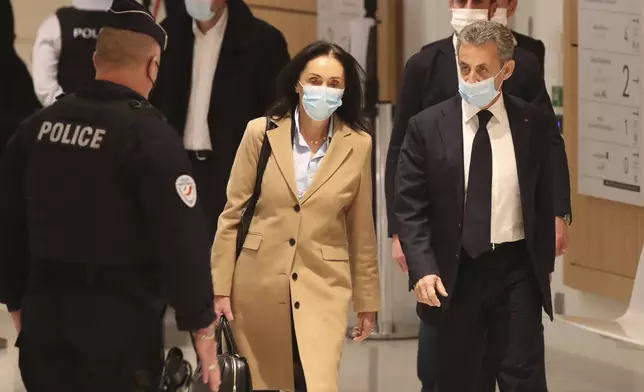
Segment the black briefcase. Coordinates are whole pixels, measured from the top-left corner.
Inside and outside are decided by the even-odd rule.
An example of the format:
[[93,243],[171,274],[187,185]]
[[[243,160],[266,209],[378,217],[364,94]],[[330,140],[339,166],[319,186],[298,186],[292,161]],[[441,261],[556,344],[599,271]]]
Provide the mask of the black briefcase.
[[[231,327],[226,317],[222,315],[216,333],[219,358],[219,364],[221,372],[221,384],[218,392],[253,392],[250,369],[247,360],[239,355]],[[199,363],[193,377],[190,392],[210,392],[209,387],[203,383],[202,379],[203,369]],[[223,345],[224,341],[228,351],[224,354]]]

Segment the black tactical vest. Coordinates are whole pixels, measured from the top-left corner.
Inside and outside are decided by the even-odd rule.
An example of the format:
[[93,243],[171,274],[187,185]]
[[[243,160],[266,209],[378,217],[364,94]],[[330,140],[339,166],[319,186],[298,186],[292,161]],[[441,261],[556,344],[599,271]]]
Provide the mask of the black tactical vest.
[[101,266],[138,264],[151,261],[146,253],[149,247],[145,235],[147,229],[143,227],[135,174],[136,160],[139,142],[131,125],[146,116],[161,116],[147,102],[124,100],[107,103],[81,99],[71,94],[60,99],[57,103],[35,116],[31,124],[26,177],[26,206],[31,256],[32,260],[45,260]]
[[107,13],[103,11],[92,11],[82,10],[72,7],[64,7],[57,10],[56,15],[59,21],[61,30],[61,50],[58,65],[58,82],[65,93],[77,92],[83,84],[95,77],[95,71],[93,63],[93,57],[99,32],[104,23]]

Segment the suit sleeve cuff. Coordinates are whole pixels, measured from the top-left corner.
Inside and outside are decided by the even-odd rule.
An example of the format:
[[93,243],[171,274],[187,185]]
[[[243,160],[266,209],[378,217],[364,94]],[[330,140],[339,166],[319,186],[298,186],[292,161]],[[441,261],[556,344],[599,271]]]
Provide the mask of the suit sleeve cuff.
[[216,316],[214,310],[214,303],[210,303],[209,305],[200,312],[195,314],[190,315],[186,315],[180,314],[177,309],[176,318],[177,328],[182,331],[187,331],[191,332],[208,327],[214,323],[216,319]]

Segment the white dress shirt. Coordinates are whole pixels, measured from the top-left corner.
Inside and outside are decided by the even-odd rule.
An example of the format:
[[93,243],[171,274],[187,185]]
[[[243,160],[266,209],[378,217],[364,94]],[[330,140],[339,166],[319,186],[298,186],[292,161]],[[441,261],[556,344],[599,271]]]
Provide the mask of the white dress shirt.
[[327,139],[314,155],[303,135],[301,134],[299,124],[299,108],[296,108],[294,118],[296,130],[293,146],[293,155],[294,161],[296,186],[298,198],[301,199],[312,184],[314,177],[322,163],[323,159],[327,152],[332,137],[333,127],[333,116],[329,123],[329,127]]
[[188,150],[195,151],[212,150],[208,121],[213,83],[228,19],[228,13],[225,9],[217,24],[203,35],[197,24],[193,20],[193,30],[195,37],[194,47],[191,91],[184,134],[184,147]]
[[[48,106],[54,103],[57,96],[64,92],[57,79],[58,73],[58,62],[62,46],[60,22],[55,14],[48,17],[40,26],[37,35],[32,54],[32,72],[35,93],[43,106]],[[72,0],[72,6],[78,9],[92,11],[107,11],[111,6],[113,0]]]
[[[493,115],[487,127],[490,138],[492,153],[492,172],[491,243],[498,244],[517,241],[525,238],[523,218],[517,167],[513,140],[502,94],[497,101],[488,109]],[[463,144],[465,188],[467,194],[471,156],[474,138],[479,126],[477,114],[481,109],[469,104],[463,100]]]

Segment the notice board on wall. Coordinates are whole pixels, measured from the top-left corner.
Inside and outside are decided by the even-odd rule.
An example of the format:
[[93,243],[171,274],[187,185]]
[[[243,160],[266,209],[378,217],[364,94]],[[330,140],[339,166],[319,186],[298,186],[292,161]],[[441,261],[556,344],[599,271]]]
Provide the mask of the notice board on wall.
[[641,18],[644,13],[644,2],[640,0],[579,0],[578,15],[578,70],[579,84],[578,97],[579,101],[578,142],[578,189],[580,194],[644,207],[644,110],[643,49],[641,45],[644,38]]

